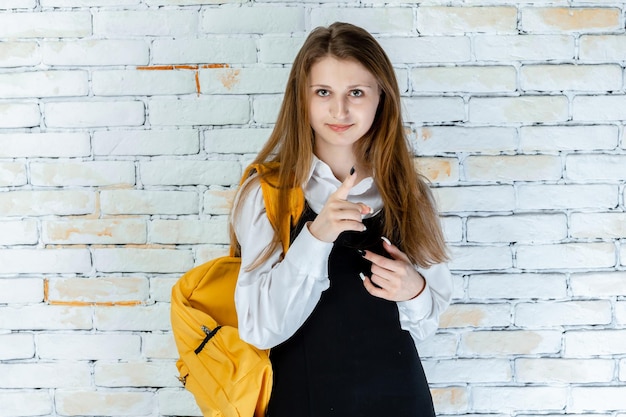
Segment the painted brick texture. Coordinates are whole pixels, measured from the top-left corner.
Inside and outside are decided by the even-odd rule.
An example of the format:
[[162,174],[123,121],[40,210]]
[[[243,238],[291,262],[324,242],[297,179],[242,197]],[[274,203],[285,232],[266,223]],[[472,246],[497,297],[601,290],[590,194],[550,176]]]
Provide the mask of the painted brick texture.
[[439,331],[419,347],[439,415],[569,415],[626,416],[626,169],[624,62],[626,58],[625,5],[622,1],[384,0],[305,0],[5,0],[0,2],[0,417],[45,416],[201,416],[193,400],[176,379],[176,353],[169,322],[170,288],[178,277],[193,266],[227,252],[227,220],[231,199],[243,169],[268,136],[277,114],[289,66],[309,30],[341,19],[365,27],[379,39],[396,67],[416,168],[431,180],[451,253],[455,287],[452,305],[442,318]]

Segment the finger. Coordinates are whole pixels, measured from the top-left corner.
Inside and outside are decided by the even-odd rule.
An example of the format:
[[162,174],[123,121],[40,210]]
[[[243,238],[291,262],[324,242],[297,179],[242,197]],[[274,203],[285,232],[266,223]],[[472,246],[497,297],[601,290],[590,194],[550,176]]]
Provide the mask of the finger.
[[369,277],[367,277],[361,273],[360,275],[361,275],[365,289],[372,295],[379,298],[387,298],[387,292],[382,288],[374,284]]
[[391,243],[388,238],[384,237],[380,238],[384,241],[383,246],[387,252],[391,255],[393,259],[402,260],[407,262],[411,262],[410,261],[409,257],[396,246]]
[[337,198],[344,200],[347,199],[348,194],[350,190],[355,184],[357,176],[355,170],[353,169],[350,174],[346,177],[341,185],[335,192],[333,195]]

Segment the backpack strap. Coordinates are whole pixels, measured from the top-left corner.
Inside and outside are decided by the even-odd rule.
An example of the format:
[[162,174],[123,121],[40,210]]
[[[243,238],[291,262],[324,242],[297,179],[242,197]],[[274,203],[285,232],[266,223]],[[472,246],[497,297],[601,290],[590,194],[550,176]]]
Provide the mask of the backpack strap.
[[278,181],[278,162],[271,162],[262,164],[252,164],[246,168],[241,180],[240,185],[255,172],[259,174],[260,183],[263,195],[267,216],[274,229],[277,229],[280,223],[282,226],[282,235],[280,239],[282,243],[284,253],[288,250],[290,243],[290,235],[291,227],[296,225],[304,209],[305,202],[304,193],[301,187],[294,187],[287,190],[289,202],[289,211],[286,216],[279,218],[278,207],[278,196],[280,192]]

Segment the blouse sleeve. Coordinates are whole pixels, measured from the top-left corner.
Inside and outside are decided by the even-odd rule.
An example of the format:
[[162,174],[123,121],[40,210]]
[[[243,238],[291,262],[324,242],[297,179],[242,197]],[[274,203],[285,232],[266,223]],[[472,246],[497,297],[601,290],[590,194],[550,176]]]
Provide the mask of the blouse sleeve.
[[398,307],[401,326],[403,329],[409,331],[416,344],[435,333],[438,327],[440,316],[450,303],[453,287],[451,274],[447,264],[437,264],[427,268],[417,268],[418,272],[425,278],[426,286],[421,294],[414,299],[397,303]]
[[310,234],[306,226],[293,242],[281,262],[281,248],[276,251],[264,262],[249,272],[245,269],[251,265],[270,243],[274,232],[267,217],[260,185],[257,180],[242,202],[239,213],[234,222],[234,230],[241,247],[242,264],[235,291],[235,299],[240,337],[245,341],[262,349],[272,348],[286,340],[301,326],[311,313],[321,297],[322,292],[329,287],[327,260],[333,244],[319,241]]

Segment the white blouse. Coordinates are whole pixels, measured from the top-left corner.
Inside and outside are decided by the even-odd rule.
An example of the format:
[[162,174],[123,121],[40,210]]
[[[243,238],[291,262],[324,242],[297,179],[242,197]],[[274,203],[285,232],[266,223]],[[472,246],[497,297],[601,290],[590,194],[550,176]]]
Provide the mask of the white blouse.
[[[268,260],[251,271],[246,271],[246,267],[254,262],[269,244],[274,232],[266,214],[261,188],[258,184],[250,191],[245,200],[238,202],[242,207],[234,227],[237,238],[241,246],[242,264],[235,292],[235,299],[240,337],[245,341],[262,349],[272,348],[290,338],[307,319],[320,299],[322,292],[329,287],[328,260],[333,244],[321,241],[312,236],[306,226],[295,239],[281,262],[281,249],[277,250]],[[410,332],[416,344],[436,331],[441,313],[449,306],[452,292],[452,277],[446,264],[437,264],[427,268],[416,268],[426,281],[426,289],[414,299],[397,303],[401,327]],[[312,210],[319,214],[329,196],[342,184],[334,176],[329,166],[315,157],[308,180],[304,187],[305,198]],[[348,196],[348,201],[361,202],[371,207],[375,215],[382,207],[382,201],[372,177],[361,181],[352,188]]]

